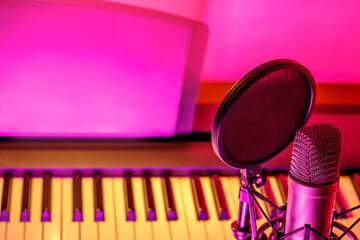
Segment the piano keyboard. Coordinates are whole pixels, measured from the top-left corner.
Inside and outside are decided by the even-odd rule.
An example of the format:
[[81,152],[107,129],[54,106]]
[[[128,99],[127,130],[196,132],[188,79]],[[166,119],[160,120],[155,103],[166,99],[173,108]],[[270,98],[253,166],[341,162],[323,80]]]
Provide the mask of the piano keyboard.
[[[80,173],[75,173],[73,177],[55,177],[46,172],[42,177],[32,177],[30,172],[26,172],[23,177],[13,177],[9,171],[4,176],[0,177],[1,208],[0,223],[0,240],[63,240],[77,240],[84,239],[88,240],[147,239],[171,239],[175,240],[196,239],[233,240],[230,224],[237,218],[238,204],[238,194],[240,185],[239,178],[235,176],[220,176],[215,173],[208,176],[204,176],[194,173],[189,177],[172,176],[168,173],[158,176],[152,176],[148,171],[141,176],[131,176],[131,172],[126,172],[124,176],[116,177],[102,176],[100,172],[96,172],[93,177],[82,177]],[[360,174],[341,175],[340,186],[336,200],[336,211],[341,211],[359,205],[360,181]],[[287,190],[286,175],[282,172],[268,176],[268,181],[265,187],[258,189],[260,193],[277,205],[285,205]],[[338,221],[348,226],[360,216],[360,209],[341,217]],[[276,210],[260,201],[261,205],[268,216],[272,218],[278,216]],[[257,222],[258,226],[264,223],[265,219],[256,208]],[[355,233],[360,237],[360,226],[356,226]]]

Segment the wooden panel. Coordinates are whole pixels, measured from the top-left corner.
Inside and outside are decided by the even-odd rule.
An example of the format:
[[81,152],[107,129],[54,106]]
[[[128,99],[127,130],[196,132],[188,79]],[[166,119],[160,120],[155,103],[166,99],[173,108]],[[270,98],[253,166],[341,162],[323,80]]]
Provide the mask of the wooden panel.
[[[323,83],[321,84],[316,84],[316,100],[315,104],[318,105],[355,106],[360,106],[360,84],[329,84]],[[204,81],[206,82],[201,82],[199,91],[198,100],[198,105],[220,104],[223,99],[234,84],[234,82],[208,82]]]

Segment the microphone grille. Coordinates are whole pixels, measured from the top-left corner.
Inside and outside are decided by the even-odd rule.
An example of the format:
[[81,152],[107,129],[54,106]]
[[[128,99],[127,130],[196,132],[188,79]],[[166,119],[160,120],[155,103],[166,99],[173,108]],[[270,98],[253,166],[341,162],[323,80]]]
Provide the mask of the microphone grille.
[[335,125],[328,123],[320,123],[300,129],[296,134],[294,141],[290,171],[291,176],[296,180],[305,184],[320,185],[332,184],[332,183],[336,182],[339,177],[341,146],[341,132]]

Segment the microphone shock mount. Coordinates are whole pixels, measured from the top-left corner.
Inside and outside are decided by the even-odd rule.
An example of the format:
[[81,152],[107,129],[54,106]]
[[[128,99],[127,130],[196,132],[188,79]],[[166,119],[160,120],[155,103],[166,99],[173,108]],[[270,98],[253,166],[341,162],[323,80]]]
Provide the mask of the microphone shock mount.
[[[280,240],[293,239],[294,235],[303,232],[303,240],[310,240],[310,233],[316,234],[320,239],[329,240],[339,240],[347,236],[352,240],[359,240],[352,230],[360,221],[360,217],[348,228],[342,224],[335,221],[342,215],[360,208],[360,205],[339,213],[334,212],[333,217],[330,238],[325,237],[310,225],[306,223],[304,226],[285,234],[285,227],[286,205],[280,207],[255,190],[255,186],[259,188],[263,187],[266,183],[266,170],[262,167],[246,169],[240,169],[240,181],[241,185],[239,193],[239,206],[238,219],[231,224],[231,227],[235,240]],[[277,217],[270,219],[260,205],[258,200],[260,200],[277,210]],[[262,216],[266,219],[266,223],[265,223],[257,229],[255,214],[255,205],[260,211]],[[335,233],[334,229],[338,229],[337,233]],[[340,236],[338,235],[339,231],[341,232]]]

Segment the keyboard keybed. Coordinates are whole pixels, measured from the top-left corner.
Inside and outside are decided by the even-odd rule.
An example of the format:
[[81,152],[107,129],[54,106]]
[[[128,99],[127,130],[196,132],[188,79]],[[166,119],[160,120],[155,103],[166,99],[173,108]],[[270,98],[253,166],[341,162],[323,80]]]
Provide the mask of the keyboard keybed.
[[[47,173],[40,177],[31,177],[31,173],[25,173],[23,177],[12,177],[9,172],[0,178],[1,209],[0,234],[0,240],[31,240],[35,239],[54,240],[71,239],[78,240],[82,239],[93,240],[142,239],[146,240],[161,239],[224,239],[228,240],[233,239],[230,225],[238,216],[238,195],[240,184],[239,178],[235,176],[220,176],[216,174],[205,176],[194,174],[188,177],[172,176],[165,172],[163,176],[152,176],[147,172],[141,177],[132,175],[128,172],[119,177],[102,176],[98,171],[93,177],[81,177],[80,173],[75,173],[73,177],[54,177]],[[353,207],[359,204],[359,174],[341,176],[339,190],[335,206],[337,211]],[[285,176],[281,173],[268,176],[268,181],[266,186],[257,190],[278,206],[284,205],[286,188],[282,183]],[[348,226],[360,216],[360,209],[340,217],[338,221]],[[259,200],[261,206],[271,218],[276,217],[278,213],[273,207]],[[266,221],[257,208],[256,212],[258,227]],[[355,233],[360,237],[360,226],[355,228]]]

